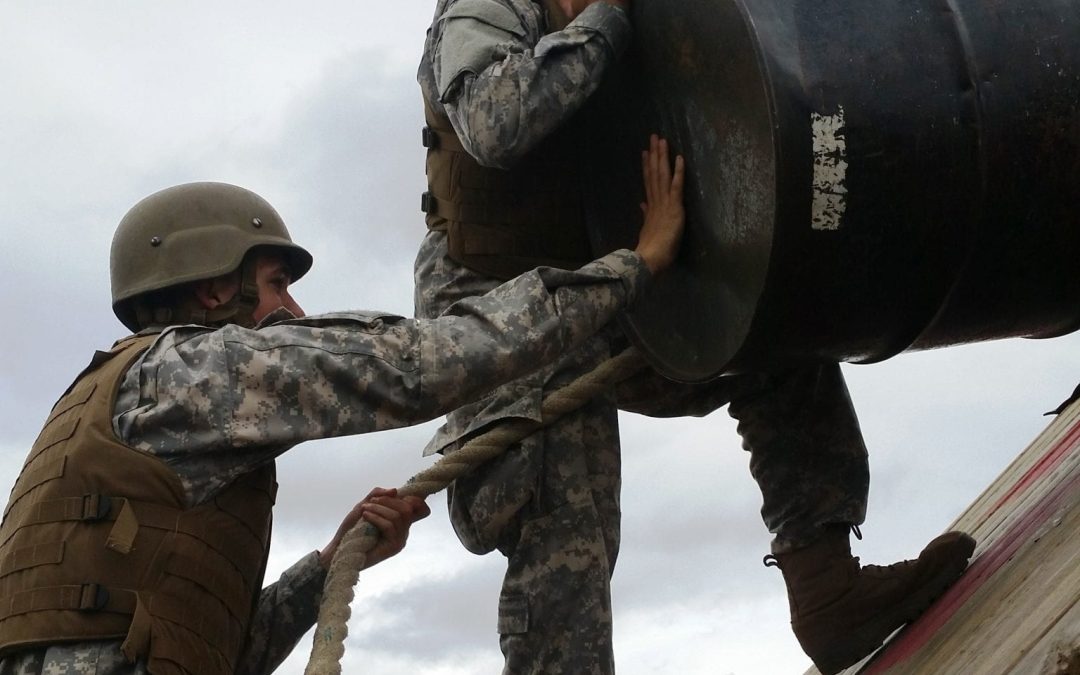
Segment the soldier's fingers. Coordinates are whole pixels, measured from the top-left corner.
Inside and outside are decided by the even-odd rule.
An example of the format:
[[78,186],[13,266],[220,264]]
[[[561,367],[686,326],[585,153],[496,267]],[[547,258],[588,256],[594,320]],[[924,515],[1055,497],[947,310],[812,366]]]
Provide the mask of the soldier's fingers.
[[366,521],[379,530],[380,537],[376,545],[369,555],[368,560],[368,566],[375,564],[392,556],[404,549],[407,542],[407,531],[403,532],[395,529],[386,522],[380,522],[376,518],[371,521]]
[[422,498],[414,496],[404,497],[404,501],[411,506],[411,521],[416,522],[425,518],[430,515],[431,511],[430,508]]
[[377,500],[369,506],[379,506],[378,512],[388,518],[400,523],[400,527],[407,530],[412,523],[427,517],[430,513],[430,509],[420,497],[408,497],[403,499],[395,498],[386,498]]
[[411,509],[401,500],[396,499],[391,502],[385,502],[379,501],[365,504],[362,513],[375,513],[387,519],[397,522],[411,522]]
[[671,183],[671,189],[672,197],[678,201],[682,201],[682,196],[685,178],[685,162],[682,155],[677,155],[675,161],[675,168]]
[[665,197],[670,197],[671,185],[671,170],[668,152],[668,144],[666,139],[659,139],[659,146],[658,171],[658,180],[662,188]]
[[376,497],[395,497],[397,492],[396,488],[390,488],[390,489],[378,487],[374,487],[362,501],[366,502]]
[[364,511],[362,518],[376,527],[385,539],[396,542],[404,540],[407,535],[408,530],[408,526],[402,522],[400,515],[392,510],[383,511],[372,508]]
[[659,161],[659,137],[655,134],[650,135],[650,178],[652,186],[654,200],[661,200],[663,197],[663,192],[666,188],[660,180]]
[[650,204],[653,200],[653,188],[651,178],[651,169],[650,164],[649,151],[647,150],[641,152],[642,168],[642,176],[645,193],[645,203]]

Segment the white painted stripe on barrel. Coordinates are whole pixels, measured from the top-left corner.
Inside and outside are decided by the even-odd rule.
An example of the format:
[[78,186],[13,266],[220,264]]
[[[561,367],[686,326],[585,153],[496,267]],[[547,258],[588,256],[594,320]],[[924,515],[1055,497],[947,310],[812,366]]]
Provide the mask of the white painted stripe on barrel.
[[813,137],[813,196],[811,225],[814,230],[838,230],[841,226],[846,207],[846,189],[845,184],[847,167],[846,154],[846,143],[844,135],[844,111],[840,105],[837,113],[829,115],[811,114],[811,121]]

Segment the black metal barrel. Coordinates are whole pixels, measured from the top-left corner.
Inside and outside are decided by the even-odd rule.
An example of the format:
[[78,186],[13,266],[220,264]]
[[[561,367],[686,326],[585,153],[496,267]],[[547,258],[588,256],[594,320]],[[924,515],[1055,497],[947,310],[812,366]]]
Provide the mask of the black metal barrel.
[[1080,328],[1080,1],[1052,0],[634,0],[635,45],[585,110],[591,183],[587,188],[591,236],[598,251],[633,245],[641,219],[633,196],[641,194],[639,153],[649,132],[659,130],[688,161],[688,234],[676,268],[667,274],[626,321],[628,332],[663,374],[693,382],[728,373],[816,360],[872,362],[911,350],[1017,336],[1051,337]]

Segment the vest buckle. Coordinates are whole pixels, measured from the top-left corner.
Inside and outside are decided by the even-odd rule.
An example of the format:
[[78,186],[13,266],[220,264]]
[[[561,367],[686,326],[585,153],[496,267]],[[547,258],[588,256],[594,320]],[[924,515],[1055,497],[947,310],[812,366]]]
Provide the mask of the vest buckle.
[[80,520],[88,522],[93,522],[105,519],[110,514],[111,508],[111,499],[99,494],[84,494],[82,506],[82,515]]
[[426,214],[434,214],[436,211],[437,202],[433,194],[429,190],[421,195],[421,211]]
[[422,144],[424,148],[431,149],[436,149],[439,144],[438,134],[429,126],[424,126],[422,129]]
[[104,587],[96,583],[90,583],[81,585],[79,604],[77,608],[78,611],[100,611],[106,607],[110,598],[108,590]]

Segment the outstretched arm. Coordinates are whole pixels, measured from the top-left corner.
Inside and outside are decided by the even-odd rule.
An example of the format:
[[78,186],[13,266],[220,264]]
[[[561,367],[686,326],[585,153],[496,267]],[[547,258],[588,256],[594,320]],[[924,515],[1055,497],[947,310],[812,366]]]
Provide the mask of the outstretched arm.
[[436,320],[413,320],[385,314],[341,313],[298,318],[253,331],[232,325],[216,330],[200,327],[177,327],[166,330],[125,376],[116,403],[114,425],[119,439],[162,458],[179,475],[191,504],[202,503],[239,476],[253,470],[302,441],[396,428],[431,420],[553,360],[586,340],[628,305],[653,275],[671,264],[682,233],[681,164],[676,160],[674,174],[668,173],[667,146],[655,140],[645,167],[648,206],[637,253],[618,250],[575,271],[540,267],[486,293],[455,304]]

